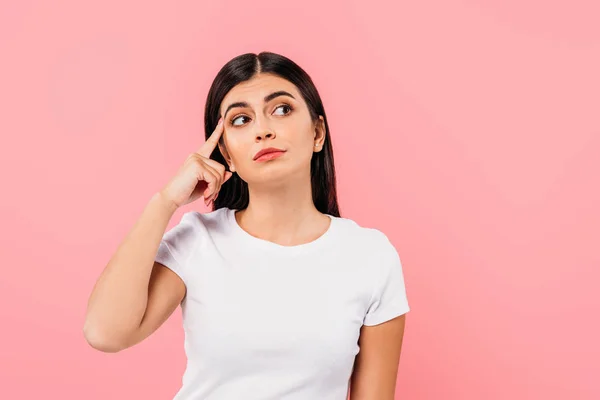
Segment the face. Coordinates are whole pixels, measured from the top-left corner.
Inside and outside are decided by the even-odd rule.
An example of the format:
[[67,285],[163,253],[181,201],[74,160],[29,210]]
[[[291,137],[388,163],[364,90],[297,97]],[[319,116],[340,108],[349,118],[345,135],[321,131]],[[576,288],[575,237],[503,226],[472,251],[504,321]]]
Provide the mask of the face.
[[[219,148],[231,170],[237,172],[240,177],[249,184],[254,183],[279,182],[296,175],[310,174],[310,163],[313,153],[322,150],[325,137],[324,119],[321,115],[316,123],[312,123],[307,105],[294,84],[275,75],[263,73],[237,85],[227,93],[220,106],[220,115],[224,117],[224,130]],[[258,151],[268,148],[275,148],[283,151],[262,158],[254,159]]]

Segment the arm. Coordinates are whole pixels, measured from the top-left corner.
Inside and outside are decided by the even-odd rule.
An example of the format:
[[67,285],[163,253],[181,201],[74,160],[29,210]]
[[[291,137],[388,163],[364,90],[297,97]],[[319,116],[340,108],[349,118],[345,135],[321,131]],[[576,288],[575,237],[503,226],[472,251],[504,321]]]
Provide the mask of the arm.
[[402,315],[391,320],[375,326],[362,326],[359,341],[360,350],[357,356],[351,379],[350,400],[394,400],[399,361],[404,332],[406,315]]
[[185,295],[185,286],[181,278],[167,268],[154,261],[161,240],[169,222],[176,209],[173,204],[165,200],[159,192],[152,197],[134,226],[120,245],[100,275],[89,298],[83,331],[86,340],[92,347],[105,352],[118,352],[142,340],[158,328],[176,308]]

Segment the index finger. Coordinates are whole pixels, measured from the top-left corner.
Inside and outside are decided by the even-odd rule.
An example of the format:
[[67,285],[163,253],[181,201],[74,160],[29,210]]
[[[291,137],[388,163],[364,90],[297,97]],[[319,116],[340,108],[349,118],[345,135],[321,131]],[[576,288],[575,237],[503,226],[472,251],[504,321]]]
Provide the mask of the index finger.
[[212,153],[216,147],[223,132],[224,131],[223,126],[224,126],[223,119],[221,118],[214,131],[198,150],[197,153],[207,158],[209,158]]

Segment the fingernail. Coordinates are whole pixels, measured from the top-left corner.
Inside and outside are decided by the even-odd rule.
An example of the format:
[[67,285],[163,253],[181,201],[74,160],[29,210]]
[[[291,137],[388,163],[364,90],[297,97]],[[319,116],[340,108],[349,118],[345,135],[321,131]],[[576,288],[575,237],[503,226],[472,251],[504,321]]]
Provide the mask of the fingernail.
[[223,119],[222,117],[221,117],[218,122],[218,124],[221,124]]

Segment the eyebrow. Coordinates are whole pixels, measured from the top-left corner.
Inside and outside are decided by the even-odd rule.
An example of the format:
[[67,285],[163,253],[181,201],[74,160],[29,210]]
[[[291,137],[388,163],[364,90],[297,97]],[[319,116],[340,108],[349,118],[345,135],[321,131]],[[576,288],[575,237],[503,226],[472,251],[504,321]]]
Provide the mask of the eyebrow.
[[[264,97],[264,103],[268,102],[273,99],[280,96],[287,96],[292,98],[295,99],[293,95],[286,91],[282,90],[280,90],[272,93]],[[249,107],[249,103],[245,102],[246,101],[242,101],[240,102],[236,102],[229,105],[224,113],[223,120],[226,116],[229,110],[236,107]]]

